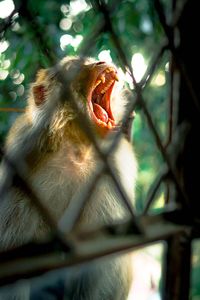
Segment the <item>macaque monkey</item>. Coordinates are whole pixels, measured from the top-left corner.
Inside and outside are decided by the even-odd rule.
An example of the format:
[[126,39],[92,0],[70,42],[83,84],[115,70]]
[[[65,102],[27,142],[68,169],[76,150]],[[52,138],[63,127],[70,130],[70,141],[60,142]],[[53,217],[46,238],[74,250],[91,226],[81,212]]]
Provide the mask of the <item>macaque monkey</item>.
[[[68,83],[78,106],[87,118],[100,146],[106,147],[112,137],[112,131],[117,130],[126,107],[125,98],[118,88],[118,72],[115,66],[89,59],[82,60],[76,57],[66,57],[54,67],[39,71],[35,81],[31,86],[26,110],[16,121],[9,133],[5,144],[6,153],[15,160],[26,145],[30,134],[37,128],[38,124],[44,124],[35,139],[34,146],[29,149],[24,158],[32,186],[58,223],[75,194],[81,194],[82,189],[89,181],[102,162],[95,150],[93,145],[79,121],[79,115],[74,107],[70,98],[70,93],[63,94],[64,84],[61,77],[69,78]],[[16,187],[12,187],[0,200],[0,249],[4,250],[21,245],[32,240],[39,239],[47,235],[49,228],[43,219],[22,191]],[[131,266],[128,255],[113,257],[109,260],[91,263],[85,278],[79,275],[73,283],[72,300],[123,300],[127,298],[131,279]],[[104,174],[97,184],[94,192],[84,208],[80,219],[75,230],[88,226],[108,224],[129,217],[129,212],[112,180],[108,175]],[[136,162],[132,147],[127,139],[122,137],[112,155],[110,155],[115,171],[130,198],[134,201],[134,186],[136,175]],[[0,178],[2,181],[6,170],[6,163],[3,162],[0,171]],[[53,106],[53,112],[50,118],[46,114]]]

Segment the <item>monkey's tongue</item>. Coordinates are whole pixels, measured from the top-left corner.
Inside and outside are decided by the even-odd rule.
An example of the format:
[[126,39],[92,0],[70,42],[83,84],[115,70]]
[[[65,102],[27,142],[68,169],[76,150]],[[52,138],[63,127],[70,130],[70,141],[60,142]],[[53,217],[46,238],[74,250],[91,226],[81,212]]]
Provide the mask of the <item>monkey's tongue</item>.
[[106,123],[108,122],[108,115],[106,111],[103,107],[96,103],[94,103],[93,106],[93,110],[97,118]]

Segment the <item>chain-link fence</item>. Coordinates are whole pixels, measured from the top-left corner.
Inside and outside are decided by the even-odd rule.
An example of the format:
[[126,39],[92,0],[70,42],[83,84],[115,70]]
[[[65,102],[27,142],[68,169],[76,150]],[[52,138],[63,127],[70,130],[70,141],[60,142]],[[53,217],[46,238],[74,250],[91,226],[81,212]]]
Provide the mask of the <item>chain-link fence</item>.
[[[35,142],[42,132],[44,123],[38,125],[36,129],[29,134],[20,152],[11,157],[1,147],[1,154],[7,169],[0,191],[0,199],[4,198],[13,185],[25,194],[30,201],[29,205],[35,207],[51,230],[52,234],[48,240],[40,243],[29,243],[12,250],[0,253],[0,284],[5,286],[18,280],[40,275],[46,272],[64,268],[70,268],[113,253],[120,253],[140,248],[155,242],[166,241],[166,251],[164,259],[163,299],[188,299],[190,283],[191,242],[194,237],[198,237],[198,220],[197,205],[195,201],[190,198],[194,196],[191,185],[190,173],[188,154],[188,143],[196,147],[193,137],[189,132],[195,135],[193,128],[198,128],[199,99],[196,91],[197,85],[190,73],[194,70],[194,65],[188,70],[188,57],[184,47],[187,41],[184,34],[186,18],[195,10],[195,1],[171,1],[170,8],[170,18],[166,17],[161,0],[156,0],[151,4],[158,17],[164,33],[163,38],[155,48],[155,54],[150,62],[143,78],[138,82],[135,78],[134,72],[123,45],[122,39],[115,28],[114,15],[124,1],[90,1],[91,8],[100,18],[83,41],[82,46],[78,54],[81,58],[79,67],[66,78],[62,73],[58,80],[62,86],[61,101],[65,100],[65,95],[70,95],[71,104],[78,113],[81,128],[86,134],[91,142],[101,162],[101,166],[76,198],[64,212],[58,224],[52,216],[51,211],[43,202],[29,180],[29,173],[25,162],[28,154],[35,146]],[[91,55],[93,46],[97,42],[97,38],[106,32],[115,50],[120,65],[124,71],[128,73],[132,81],[133,88],[129,94],[129,108],[124,117],[120,128],[112,134],[112,142],[106,150],[100,146],[92,129],[89,122],[77,104],[77,98],[69,87],[71,83],[80,71],[81,65],[85,61],[85,57]],[[112,155],[131,122],[133,113],[139,107],[144,116],[163,161],[144,201],[143,211],[137,214],[122,184],[119,180],[112,165]],[[110,177],[130,214],[131,218],[122,222],[109,224],[95,228],[91,227],[85,232],[71,233],[81,217],[83,209],[90,200],[97,184],[106,173]],[[166,106],[170,114],[166,122],[167,134],[164,144],[147,104],[148,100],[145,91],[148,87],[163,57],[167,52],[170,59],[169,67],[170,79],[170,91]],[[41,23],[27,2],[15,2],[15,8],[8,18],[2,21],[0,27],[2,41],[12,27],[17,14],[21,18],[27,23],[32,34],[32,38],[38,46],[45,57],[47,64],[51,66],[58,62],[54,50],[48,46],[46,36],[44,31],[45,25]],[[154,203],[158,191],[164,182],[167,192],[165,196],[165,203],[161,212],[153,215],[148,212]],[[45,122],[52,117],[55,107],[51,107],[46,114]],[[191,21],[190,29],[195,32],[195,27]],[[184,100],[185,91],[189,100]],[[8,109],[2,108],[0,114]],[[194,154],[194,158],[199,156]]]

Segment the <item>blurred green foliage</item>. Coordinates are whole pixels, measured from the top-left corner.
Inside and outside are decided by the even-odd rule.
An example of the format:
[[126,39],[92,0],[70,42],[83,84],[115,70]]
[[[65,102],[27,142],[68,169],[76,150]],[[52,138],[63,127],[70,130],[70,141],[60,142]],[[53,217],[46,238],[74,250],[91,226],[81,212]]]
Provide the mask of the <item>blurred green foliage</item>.
[[200,284],[199,280],[200,276],[200,240],[198,239],[199,240],[194,240],[192,244],[192,259],[191,263],[192,267],[191,282],[191,292],[190,299],[195,300],[200,300]]
[[[1,42],[1,48],[5,48],[0,53],[0,107],[24,107],[30,82],[34,80],[35,74],[39,68],[46,67],[51,63],[48,57],[53,57],[56,61],[66,55],[77,55],[85,41],[91,34],[95,26],[103,21],[103,16],[91,7],[90,2],[82,0],[64,1],[49,0],[45,1],[26,1],[27,9],[24,3],[19,0],[15,2],[15,6],[20,8],[20,15],[16,14],[12,25],[7,29]],[[113,5],[112,18],[113,27],[119,38],[127,57],[130,63],[134,54],[138,53],[142,54],[144,61],[144,66],[150,64],[154,54],[155,54],[164,35],[151,1],[141,0],[124,0],[118,5]],[[146,194],[160,168],[162,160],[144,116],[138,106],[137,115],[134,124],[134,143],[139,163],[139,178],[137,186],[137,195],[136,206],[139,212],[143,208]],[[169,94],[168,83],[168,72],[165,65],[169,60],[167,53],[157,68],[155,75],[151,83],[145,90],[143,96],[164,143],[167,137],[168,103]],[[98,59],[103,51],[109,50],[106,54],[111,57],[114,63],[120,66],[118,53],[108,32],[103,32],[88,49],[88,54]],[[0,141],[4,140],[6,132],[18,113],[0,112]],[[169,10],[169,6],[165,4],[166,12]],[[116,1],[105,1],[110,4]],[[11,0],[3,1],[8,4]],[[4,23],[3,17],[0,22]],[[136,67],[133,71],[137,72]]]
[[[50,0],[25,1],[31,16],[27,15],[24,1],[15,0],[15,6],[20,7],[23,17],[19,14],[15,14],[14,20],[0,41],[0,107],[13,107],[21,108],[25,107],[29,84],[33,81],[36,73],[39,68],[47,67],[50,63],[49,56],[57,60],[67,55],[78,55],[86,37],[88,38],[97,24],[103,22],[103,16],[91,7],[90,2],[85,0],[62,1]],[[121,0],[119,5],[114,5],[111,18],[114,29],[130,63],[134,54],[139,53],[143,56],[145,65],[149,65],[158,49],[164,35],[151,1],[143,0]],[[136,207],[139,213],[143,209],[147,192],[161,168],[162,158],[141,109],[137,106],[133,134],[133,141],[139,164],[139,176],[137,187]],[[143,96],[164,145],[167,141],[169,111],[169,74],[167,64],[170,58],[166,52],[158,66],[151,82],[145,90]],[[88,49],[88,54],[98,59],[104,50],[110,56],[115,64],[121,67],[118,53],[108,32],[102,32]],[[18,113],[0,112],[0,142],[4,141],[8,129]],[[199,256],[194,254],[196,258],[192,280],[193,285],[192,296],[196,299],[200,299],[200,290],[198,279],[200,275],[199,266]],[[164,187],[158,194],[158,199],[155,205],[155,209],[160,209],[164,202]],[[170,16],[170,1],[163,1],[167,17]],[[4,7],[7,12],[12,0],[4,0]],[[4,24],[5,18],[1,17],[2,11],[1,7],[0,18],[0,27]],[[105,2],[109,4],[116,2],[108,0]],[[133,72],[138,71],[133,68]],[[38,36],[37,29],[40,33]]]

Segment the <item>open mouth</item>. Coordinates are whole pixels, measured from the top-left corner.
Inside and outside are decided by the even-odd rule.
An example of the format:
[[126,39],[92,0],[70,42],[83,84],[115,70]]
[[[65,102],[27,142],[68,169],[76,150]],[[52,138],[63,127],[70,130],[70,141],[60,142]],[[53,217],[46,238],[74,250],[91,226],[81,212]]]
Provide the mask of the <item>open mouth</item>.
[[115,126],[115,121],[112,113],[111,106],[110,101],[111,103],[111,94],[116,80],[117,81],[118,81],[117,72],[113,67],[107,67],[102,71],[99,73],[91,89],[90,95],[88,101],[89,103],[89,107],[92,113],[92,117],[95,123],[99,126],[103,127],[107,129],[113,129]]

